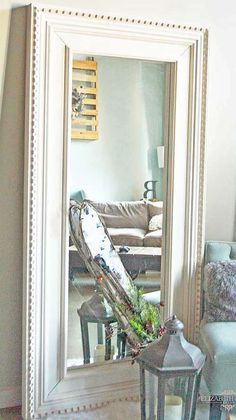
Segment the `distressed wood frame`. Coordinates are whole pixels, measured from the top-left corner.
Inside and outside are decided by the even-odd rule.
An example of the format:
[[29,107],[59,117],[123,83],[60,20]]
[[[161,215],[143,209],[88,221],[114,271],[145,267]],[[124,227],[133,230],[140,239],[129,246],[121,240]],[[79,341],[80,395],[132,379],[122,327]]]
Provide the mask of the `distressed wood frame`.
[[[88,13],[68,9],[44,7],[34,4],[28,7],[28,35],[26,89],[24,253],[23,346],[23,382],[22,391],[23,417],[28,420],[52,413],[67,413],[95,408],[121,398],[134,400],[138,398],[138,371],[136,366],[131,367],[129,361],[107,363],[97,366],[84,367],[75,371],[66,371],[67,318],[68,228],[69,196],[67,174],[69,156],[72,53],[106,55],[169,62],[169,100],[167,106],[164,179],[165,201],[162,268],[162,297],[165,301],[164,318],[175,312],[185,322],[185,333],[190,339],[196,342],[200,317],[200,289],[204,236],[205,139],[207,51],[208,33],[204,29],[157,22]],[[56,91],[58,101],[53,100]]]

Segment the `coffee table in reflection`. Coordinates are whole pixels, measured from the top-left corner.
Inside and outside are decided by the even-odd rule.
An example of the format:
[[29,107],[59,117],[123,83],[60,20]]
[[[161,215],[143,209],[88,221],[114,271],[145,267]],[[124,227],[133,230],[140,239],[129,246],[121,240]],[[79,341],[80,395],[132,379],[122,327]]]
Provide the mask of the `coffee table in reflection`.
[[[162,251],[160,247],[131,247],[127,253],[123,252],[119,252],[120,245],[115,247],[126,269],[134,278],[136,274],[143,273],[149,271],[155,271],[160,272],[161,268],[161,251]],[[79,255],[77,251],[75,246],[69,246],[69,276],[72,280],[75,272],[87,272],[86,266],[84,262]]]

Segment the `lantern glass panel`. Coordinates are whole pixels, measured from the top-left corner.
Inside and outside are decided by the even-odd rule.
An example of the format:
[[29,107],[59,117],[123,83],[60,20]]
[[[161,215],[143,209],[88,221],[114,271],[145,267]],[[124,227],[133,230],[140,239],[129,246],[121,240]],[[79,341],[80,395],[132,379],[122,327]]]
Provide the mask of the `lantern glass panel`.
[[146,418],[149,420],[154,419],[156,420],[157,410],[157,399],[158,381],[158,377],[147,371],[145,373],[146,378],[145,383],[145,389],[146,409]]
[[[189,377],[184,376],[166,377],[158,377],[147,371],[145,373],[145,398],[146,420],[158,420],[158,405],[160,406],[164,402],[164,416],[165,420],[180,420],[184,419],[185,409],[187,409],[188,416],[190,413],[193,387],[189,388]],[[164,383],[164,388],[161,387]]]

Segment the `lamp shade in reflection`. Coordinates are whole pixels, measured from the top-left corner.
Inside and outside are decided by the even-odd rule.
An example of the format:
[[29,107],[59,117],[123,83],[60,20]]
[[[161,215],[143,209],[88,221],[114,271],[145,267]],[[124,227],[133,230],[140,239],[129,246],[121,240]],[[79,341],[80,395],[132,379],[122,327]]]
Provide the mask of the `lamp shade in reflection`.
[[164,168],[164,146],[158,146],[157,149],[157,155],[158,167],[160,168]]

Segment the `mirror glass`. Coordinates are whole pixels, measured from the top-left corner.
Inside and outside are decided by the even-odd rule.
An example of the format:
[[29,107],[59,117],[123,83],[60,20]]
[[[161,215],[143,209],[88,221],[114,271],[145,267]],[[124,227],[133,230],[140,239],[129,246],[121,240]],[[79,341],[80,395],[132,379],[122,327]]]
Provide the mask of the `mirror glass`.
[[[150,293],[150,298],[155,300],[160,289],[160,279],[162,244],[164,137],[165,117],[167,89],[167,64],[158,62],[112,57],[95,56],[91,57],[74,54],[72,74],[72,116],[69,172],[70,186],[70,199],[82,203],[84,199],[90,200],[95,210],[102,218],[121,261],[135,285],[145,293]],[[129,353],[128,345],[112,311],[105,301],[100,302],[95,280],[86,267],[85,263],[78,253],[70,237],[69,256],[69,279],[67,368],[71,369],[82,366],[118,360],[126,357]],[[92,235],[89,239],[96,249],[96,235]]]

